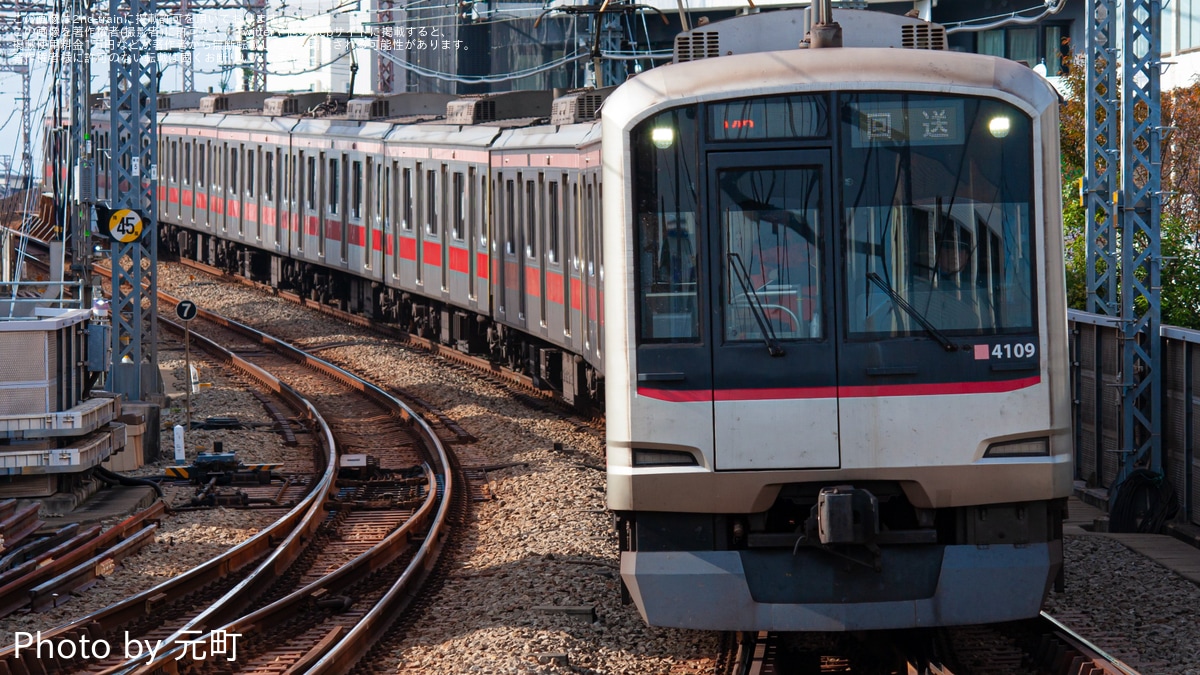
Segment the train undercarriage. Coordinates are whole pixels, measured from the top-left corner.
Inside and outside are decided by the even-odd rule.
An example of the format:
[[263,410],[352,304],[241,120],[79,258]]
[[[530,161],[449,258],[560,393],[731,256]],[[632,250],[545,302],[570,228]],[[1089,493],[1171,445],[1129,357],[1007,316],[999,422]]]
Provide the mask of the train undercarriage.
[[393,325],[410,334],[457,350],[463,353],[483,357],[514,372],[530,377],[536,386],[559,393],[565,401],[583,409],[601,407],[604,400],[603,377],[581,358],[556,346],[494,321],[490,317],[306,261],[297,260],[163,222],[160,227],[160,256],[192,260],[253,281],[296,294],[302,298],[366,317],[375,322]]

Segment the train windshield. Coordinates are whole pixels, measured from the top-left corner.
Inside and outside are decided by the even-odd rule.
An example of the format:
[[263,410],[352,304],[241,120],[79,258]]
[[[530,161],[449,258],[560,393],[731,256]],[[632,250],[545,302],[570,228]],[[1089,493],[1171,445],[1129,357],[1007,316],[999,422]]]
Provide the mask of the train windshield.
[[919,94],[857,93],[842,95],[838,102],[841,130],[842,203],[844,208],[848,331],[851,337],[902,336],[942,332],[948,334],[995,334],[1031,331],[1034,313],[1032,223],[1032,131],[1029,117],[1011,105],[992,100]]

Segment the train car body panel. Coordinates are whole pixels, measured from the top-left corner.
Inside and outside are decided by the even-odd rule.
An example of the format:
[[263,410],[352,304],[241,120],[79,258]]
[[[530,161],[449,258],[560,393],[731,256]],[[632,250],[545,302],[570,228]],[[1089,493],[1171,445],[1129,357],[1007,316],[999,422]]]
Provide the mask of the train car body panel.
[[[591,123],[548,127],[544,126],[508,129],[494,143],[491,161],[499,222],[499,244],[505,263],[496,267],[497,289],[503,301],[498,314],[503,322],[584,356],[589,363],[599,364],[599,352],[586,341],[586,316],[583,267],[580,255],[582,232],[577,194],[589,163],[594,162],[599,150],[599,124]],[[508,308],[517,307],[515,316]]]
[[456,306],[491,314],[487,267],[479,268],[479,253],[486,255],[487,220],[485,181],[488,169],[489,147],[500,132],[496,127],[448,125],[438,122],[394,126],[388,135],[385,151],[391,163],[396,216],[388,273],[388,285],[440,299]]

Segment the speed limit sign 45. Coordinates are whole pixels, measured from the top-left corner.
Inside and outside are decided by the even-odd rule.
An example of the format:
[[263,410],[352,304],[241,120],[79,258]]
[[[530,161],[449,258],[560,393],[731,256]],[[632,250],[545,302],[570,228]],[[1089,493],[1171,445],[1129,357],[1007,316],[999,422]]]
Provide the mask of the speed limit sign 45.
[[112,212],[108,221],[109,236],[114,240],[123,243],[129,243],[137,241],[142,235],[144,225],[142,217],[136,212],[130,209],[120,209]]

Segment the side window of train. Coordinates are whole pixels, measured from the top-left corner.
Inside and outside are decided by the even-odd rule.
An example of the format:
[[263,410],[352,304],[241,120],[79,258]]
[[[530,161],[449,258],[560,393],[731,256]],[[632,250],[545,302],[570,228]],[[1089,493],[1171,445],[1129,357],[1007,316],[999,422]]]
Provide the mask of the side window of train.
[[256,172],[255,174],[256,163],[255,159],[257,152],[255,148],[247,148],[246,153],[246,195],[252,198],[255,194],[256,182]]
[[453,204],[452,213],[452,236],[457,241],[464,241],[464,236],[465,214],[464,203],[467,198],[464,182],[464,174],[460,172],[454,172],[452,180],[453,186],[450,197]]
[[213,144],[210,149],[210,189],[219,190],[223,187],[221,172],[223,159],[223,146],[218,144]]
[[587,271],[589,276],[594,276],[596,272],[595,263],[595,254],[594,249],[596,242],[595,199],[595,193],[594,182],[589,180],[586,189],[586,196],[585,211],[587,239],[586,257]]
[[263,179],[264,183],[263,195],[265,199],[269,201],[274,198],[274,173],[275,169],[274,156],[274,152],[268,151],[264,156],[264,165],[263,169],[264,173]]
[[597,198],[595,206],[596,216],[596,256],[599,269],[598,273],[601,281],[603,282],[604,270],[603,244],[601,235],[603,220],[602,216],[603,208],[603,186],[597,177]]
[[583,260],[583,218],[580,212],[580,181],[576,178],[575,183],[571,183],[571,202],[568,206],[571,216],[571,221],[575,226],[575,245],[571,251],[571,266],[579,270]]
[[515,219],[516,221],[515,202],[515,196],[514,181],[510,179],[505,181],[504,203],[505,215],[505,247],[506,253],[510,255],[515,254],[516,240]]
[[548,183],[547,208],[547,225],[546,242],[547,256],[550,262],[558,264],[559,260],[559,232],[560,214],[563,206],[559,200],[559,183],[553,180]]
[[294,206],[294,196],[297,191],[294,187],[294,184],[297,179],[296,168],[296,160],[295,155],[289,154],[284,158],[283,171],[283,175],[281,183],[281,189],[284,198],[290,205]]
[[375,164],[374,191],[374,217],[376,221],[386,226],[387,222],[387,213],[386,213],[388,189],[388,182],[390,175],[390,169],[386,169],[382,164]]
[[364,188],[363,165],[361,160],[354,160],[352,163],[352,193],[351,202],[352,218],[361,220],[364,195]]
[[433,236],[438,236],[438,202],[437,198],[438,194],[436,181],[437,171],[433,170],[427,170],[425,176],[425,206],[427,210],[427,224],[426,231]]
[[233,194],[237,193],[239,184],[238,180],[239,176],[239,159],[241,151],[239,147],[230,147],[228,154],[229,170],[228,191]]
[[192,181],[192,169],[193,147],[193,142],[189,141],[185,143],[184,150],[185,154],[183,172],[184,170],[183,180],[184,184],[190,185]]
[[307,189],[306,200],[307,209],[311,211],[315,211],[317,207],[316,202],[316,176],[317,170],[316,157],[308,156],[305,168]]
[[638,317],[638,335],[642,343],[695,342],[700,341],[700,284],[697,251],[697,198],[694,177],[698,168],[698,124],[694,106],[666,111],[641,123],[632,132],[633,235],[635,295],[639,298]]
[[206,186],[207,161],[208,161],[207,150],[207,143],[199,143],[197,150],[197,176],[196,187],[201,188]]
[[328,213],[335,215],[339,212],[339,207],[340,186],[339,179],[339,157],[332,157],[328,159],[328,167],[327,169],[329,177],[327,198],[328,200]]
[[412,169],[408,168],[402,169],[401,186],[401,202],[403,206],[403,213],[402,228],[407,231],[412,231],[414,224],[414,217],[412,181]]
[[478,198],[480,206],[478,212],[472,214],[472,222],[479,224],[478,242],[485,251],[488,243],[488,229],[486,225],[488,218],[488,202],[487,179],[486,175],[479,176],[478,189]]
[[526,183],[525,198],[525,226],[524,230],[525,238],[525,249],[527,257],[532,259],[537,257],[537,229],[536,225],[538,213],[537,204],[538,193],[534,181],[529,179]]

